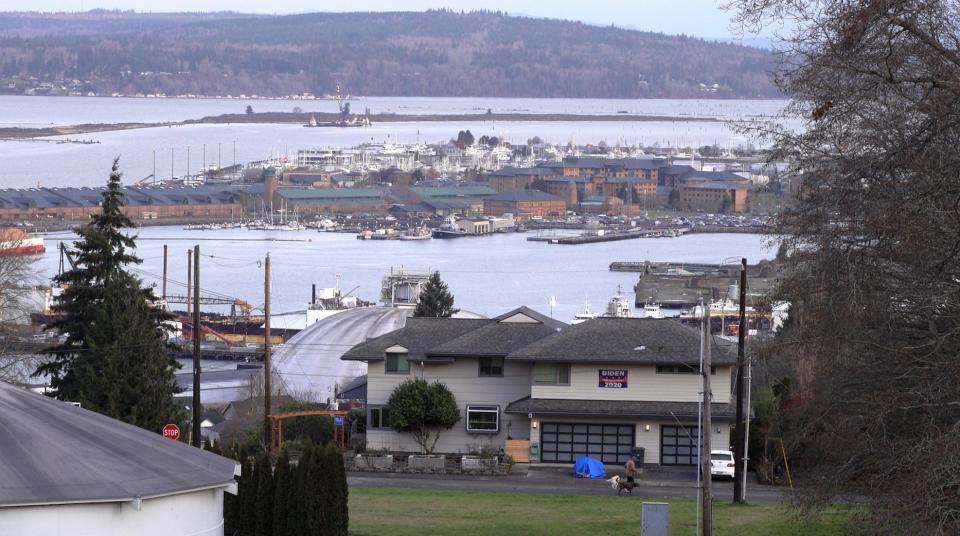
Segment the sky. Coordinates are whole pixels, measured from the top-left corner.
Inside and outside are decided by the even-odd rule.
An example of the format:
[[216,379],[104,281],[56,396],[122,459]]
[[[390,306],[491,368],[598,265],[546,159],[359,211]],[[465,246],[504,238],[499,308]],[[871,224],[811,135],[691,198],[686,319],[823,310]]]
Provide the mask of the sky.
[[738,30],[730,25],[731,15],[719,7],[727,0],[589,0],[438,0],[354,0],[346,2],[307,0],[31,0],[0,0],[0,11],[24,10],[47,11],[77,11],[101,8],[108,9],[131,9],[150,12],[191,11],[214,11],[227,10],[240,12],[289,14],[316,11],[421,11],[434,8],[448,8],[467,11],[478,9],[499,10],[514,14],[575,20],[601,25],[615,24],[620,27],[674,34],[683,34],[709,38],[740,38]]

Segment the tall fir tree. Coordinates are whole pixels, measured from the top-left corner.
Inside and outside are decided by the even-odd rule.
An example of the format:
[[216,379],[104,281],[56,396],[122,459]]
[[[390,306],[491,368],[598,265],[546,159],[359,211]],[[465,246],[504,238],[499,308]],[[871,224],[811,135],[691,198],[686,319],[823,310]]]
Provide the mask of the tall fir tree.
[[178,391],[173,373],[178,367],[167,342],[169,313],[155,306],[157,299],[151,288],[144,288],[140,280],[128,271],[128,267],[143,262],[134,254],[136,237],[124,233],[121,229],[134,227],[133,222],[122,212],[123,202],[118,159],[113,164],[106,190],[102,193],[101,210],[89,223],[76,229],[75,262],[71,269],[56,277],[55,282],[66,287],[54,306],[56,318],[48,328],[66,335],[66,340],[48,351],[53,359],[37,368],[34,374],[48,376],[53,394],[58,398],[81,403],[83,407],[158,433],[166,423],[181,421],[182,413],[172,398]]
[[265,452],[257,456],[255,475],[257,479],[257,496],[255,500],[255,510],[257,514],[254,536],[272,536],[273,532],[275,493],[274,477],[271,458],[269,453]]
[[330,475],[328,479],[328,486],[333,490],[332,519],[329,534],[333,536],[347,536],[349,525],[348,498],[348,491],[345,468],[343,462],[343,455],[340,449],[332,442],[328,447],[328,453],[330,460]]
[[441,279],[439,272],[434,272],[429,278],[427,283],[421,291],[417,305],[414,312],[414,316],[419,317],[449,317],[459,311],[453,307],[455,298],[449,291],[447,286]]
[[257,503],[259,478],[256,472],[256,466],[250,457],[246,457],[243,465],[239,495],[239,503],[240,515],[239,514],[240,527],[239,536],[255,536],[255,531],[258,517],[258,513],[256,509]]
[[274,471],[274,497],[273,520],[273,536],[286,536],[287,532],[287,520],[290,513],[289,507],[291,483],[291,469],[289,461],[289,455],[286,449],[283,449],[278,458]]
[[306,443],[300,463],[302,467],[300,484],[302,497],[302,510],[299,514],[302,524],[300,534],[323,534],[321,513],[323,508],[322,477],[322,468],[324,464],[319,446],[312,443]]
[[307,478],[306,474],[310,461],[313,446],[308,441],[301,450],[300,457],[295,467],[291,471],[291,479],[287,509],[286,532],[285,536],[298,536],[308,533],[306,519],[307,515],[306,506],[307,495],[311,492],[306,487]]

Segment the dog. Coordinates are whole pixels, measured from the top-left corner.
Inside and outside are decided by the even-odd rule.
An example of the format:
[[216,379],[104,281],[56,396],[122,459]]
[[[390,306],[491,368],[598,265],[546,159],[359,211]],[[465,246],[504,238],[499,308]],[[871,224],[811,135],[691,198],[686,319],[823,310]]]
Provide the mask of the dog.
[[638,486],[638,482],[629,482],[622,478],[618,475],[614,475],[612,478],[605,480],[610,484],[612,489],[617,491],[618,495],[621,495],[623,491],[625,491],[632,496],[632,490]]

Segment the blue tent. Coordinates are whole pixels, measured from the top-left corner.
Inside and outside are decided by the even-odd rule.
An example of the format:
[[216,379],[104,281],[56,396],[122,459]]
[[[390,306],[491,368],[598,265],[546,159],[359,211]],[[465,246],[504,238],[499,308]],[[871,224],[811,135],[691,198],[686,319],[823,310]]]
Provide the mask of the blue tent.
[[605,478],[605,469],[603,463],[598,460],[585,455],[584,455],[577,458],[574,465],[574,473],[577,478]]

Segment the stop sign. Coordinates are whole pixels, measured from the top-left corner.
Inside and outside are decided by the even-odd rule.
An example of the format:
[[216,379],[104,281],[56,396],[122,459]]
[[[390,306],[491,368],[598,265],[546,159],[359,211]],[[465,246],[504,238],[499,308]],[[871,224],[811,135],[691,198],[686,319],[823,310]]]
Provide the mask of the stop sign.
[[179,427],[175,424],[168,424],[163,427],[162,433],[163,437],[168,438],[174,440],[179,440],[180,435],[180,431]]

